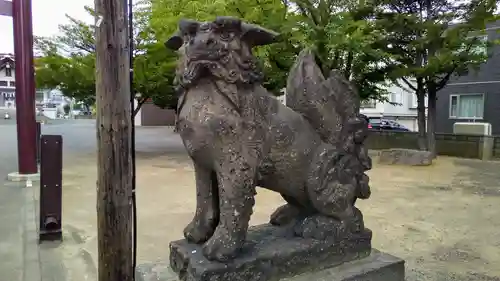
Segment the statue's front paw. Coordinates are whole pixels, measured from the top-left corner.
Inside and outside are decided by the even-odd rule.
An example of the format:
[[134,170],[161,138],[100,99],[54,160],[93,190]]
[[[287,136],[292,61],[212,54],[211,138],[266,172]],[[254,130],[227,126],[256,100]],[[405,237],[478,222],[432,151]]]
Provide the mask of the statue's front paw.
[[218,226],[214,234],[205,244],[203,248],[203,253],[205,257],[209,260],[213,261],[226,262],[236,257],[243,244],[244,241],[238,237],[235,237],[235,234],[229,234],[232,233],[225,230]]
[[200,244],[205,242],[211,237],[215,230],[216,225],[214,221],[209,219],[203,219],[199,216],[195,216],[195,218],[185,227],[184,232],[184,236],[188,242],[193,243]]

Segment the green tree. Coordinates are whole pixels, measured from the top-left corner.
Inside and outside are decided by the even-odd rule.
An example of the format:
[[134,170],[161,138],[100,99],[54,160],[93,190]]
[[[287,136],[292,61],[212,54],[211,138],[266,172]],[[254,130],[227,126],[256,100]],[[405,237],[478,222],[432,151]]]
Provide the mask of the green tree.
[[143,2],[145,6],[151,7],[150,27],[153,29],[157,39],[164,42],[177,30],[179,20],[182,18],[194,19],[200,21],[210,21],[215,19],[215,15],[234,16],[242,19],[248,22],[260,25],[267,28],[281,33],[281,41],[272,45],[259,47],[255,50],[255,54],[258,58],[266,79],[263,84],[267,89],[277,95],[281,95],[280,90],[285,87],[287,74],[300,48],[294,47],[294,42],[289,31],[291,30],[290,19],[290,15],[287,11],[286,6],[279,0],[245,0],[241,1],[231,0],[218,0],[209,2],[196,0],[192,1],[166,0],[157,0],[153,1],[149,0]]
[[[401,78],[405,85],[414,91],[418,99],[419,129],[421,149],[425,147],[435,155],[436,151],[435,142],[436,106],[437,92],[446,86],[450,79],[455,75],[462,75],[479,67],[488,58],[487,47],[493,42],[481,40],[487,24],[497,19],[494,13],[496,5],[494,0],[473,0],[468,2],[448,0],[389,1],[377,1],[381,8],[378,15],[378,23],[386,33],[387,43],[385,47],[392,55],[394,68],[392,74],[394,79]],[[428,110],[427,133],[425,121],[425,107],[424,100],[428,96]]]
[[95,83],[94,79],[95,67],[95,58],[93,54],[84,54],[74,53],[67,56],[60,55],[59,51],[49,40],[41,38],[36,38],[35,43],[41,50],[42,56],[35,60],[35,76],[36,84],[38,88],[52,89],[57,88],[66,96],[84,102],[88,107],[95,102]]
[[391,65],[387,63],[389,55],[380,45],[384,43],[384,37],[382,32],[374,19],[374,6],[364,1],[350,0],[337,1],[323,0],[316,1],[304,0],[293,0],[296,9],[288,8],[300,16],[297,26],[301,32],[299,41],[304,42],[306,46],[312,47],[316,52],[317,58],[325,76],[334,68],[342,72],[346,79],[350,80],[357,88],[361,99],[370,99],[385,100],[386,86]]
[[354,82],[357,87],[362,98],[383,99],[383,95],[386,91],[383,85],[387,79],[389,65],[378,63],[388,55],[377,46],[383,39],[373,20],[373,7],[354,0],[338,1],[321,0],[317,1],[303,0],[282,1],[278,0],[218,0],[210,2],[196,0],[187,2],[176,0],[150,0],[152,16],[151,25],[157,37],[166,40],[177,28],[179,18],[190,18],[202,21],[213,20],[216,15],[236,16],[246,21],[264,26],[281,34],[279,43],[257,48],[255,52],[261,63],[266,79],[264,86],[277,95],[286,84],[286,80],[289,70],[300,50],[306,47],[310,47],[315,50],[319,62],[325,75],[329,74],[330,70],[335,68],[343,72],[348,79]]
[[173,82],[175,74],[176,60],[176,56],[173,52],[167,51],[163,44],[159,43],[153,43],[141,46],[142,54],[135,57],[134,62],[134,89],[137,95],[138,106],[134,109],[134,116],[143,104],[151,98],[154,104],[162,108],[170,108],[175,109],[177,102],[177,96],[174,91]]
[[[64,25],[60,25],[60,35],[50,38],[36,38],[35,46],[41,55],[36,61],[36,78],[37,86],[43,88],[59,88],[65,96],[74,98],[78,101],[83,101],[87,106],[95,103],[95,35],[93,26],[77,19],[67,16],[69,23]],[[173,76],[175,68],[175,54],[164,48],[162,43],[157,42],[147,25],[149,13],[139,7],[135,11],[134,50],[134,88],[138,104],[134,111],[135,115],[146,101],[151,100],[157,105],[163,108],[174,108],[176,103],[176,97],[172,87]],[[86,11],[92,15],[94,14],[93,9],[85,6]]]

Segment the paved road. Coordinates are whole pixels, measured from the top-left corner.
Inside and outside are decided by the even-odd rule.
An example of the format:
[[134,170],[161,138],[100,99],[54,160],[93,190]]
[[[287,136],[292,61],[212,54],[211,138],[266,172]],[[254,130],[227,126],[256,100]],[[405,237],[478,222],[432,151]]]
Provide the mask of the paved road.
[[[23,222],[29,214],[26,205],[26,196],[29,196],[30,189],[23,188],[23,184],[0,182],[0,256],[3,257],[0,263],[1,280],[18,281],[30,281],[32,277],[40,277],[25,274],[38,274],[34,270],[24,270],[28,266],[33,266],[32,256],[27,254],[26,241],[27,232],[24,228]],[[95,120],[58,120],[42,126],[42,134],[55,134],[63,136],[63,150],[65,162],[70,161],[79,155],[87,155],[95,153],[97,147],[96,142]],[[183,153],[184,149],[178,135],[172,133],[172,129],[163,127],[138,127],[136,131],[136,145],[138,153],[167,153],[176,152]],[[17,170],[17,137],[15,120],[6,120],[0,119],[0,179],[5,179],[9,173]]]
[[[74,155],[94,153],[96,150],[96,137],[95,120],[53,120],[50,124],[42,125],[42,134],[55,134],[63,136],[63,142],[64,154]],[[147,152],[155,152],[164,153],[168,152],[185,151],[180,139],[177,134],[172,133],[172,129],[165,127],[136,127],[136,148],[138,153]],[[8,173],[16,170],[17,160],[17,136],[15,123],[1,119],[0,124],[0,177],[5,178]]]

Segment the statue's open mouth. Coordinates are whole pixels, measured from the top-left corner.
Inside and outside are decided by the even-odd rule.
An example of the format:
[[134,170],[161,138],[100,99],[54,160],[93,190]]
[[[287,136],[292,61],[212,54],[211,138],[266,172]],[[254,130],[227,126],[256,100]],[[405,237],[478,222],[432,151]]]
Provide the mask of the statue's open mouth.
[[186,71],[184,73],[184,80],[189,80],[194,81],[198,79],[200,77],[209,72],[210,69],[217,66],[217,64],[215,60],[211,60],[203,59],[194,60],[190,59],[187,65]]

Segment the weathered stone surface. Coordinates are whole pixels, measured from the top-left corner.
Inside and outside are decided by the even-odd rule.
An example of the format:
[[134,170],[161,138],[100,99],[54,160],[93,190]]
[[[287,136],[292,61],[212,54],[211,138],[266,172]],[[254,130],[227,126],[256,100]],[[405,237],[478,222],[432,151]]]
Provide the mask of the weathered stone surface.
[[289,278],[281,279],[280,281],[405,281],[405,264],[404,260],[398,258],[388,254],[373,249],[370,255],[364,258],[347,262],[338,266],[333,267],[311,273],[307,273]]
[[432,154],[428,151],[415,150],[407,149],[391,149],[387,150],[382,150],[379,155],[379,163],[386,164],[406,165],[415,166],[427,166],[432,164],[433,159]]
[[357,199],[367,199],[370,195],[369,180],[365,172],[371,168],[371,160],[364,145],[368,132],[366,120],[359,115],[359,95],[343,76],[333,70],[326,78],[317,64],[312,50],[303,50],[289,73],[286,100],[287,108],[262,86],[263,77],[252,51],[253,47],[270,44],[279,37],[276,33],[231,17],[217,17],[214,21],[204,22],[184,19],[179,22],[179,31],[165,43],[167,47],[181,51],[176,79],[179,92],[177,127],[187,151],[194,163],[196,182],[197,206],[193,219],[184,230],[184,236],[189,242],[204,245],[198,249],[207,259],[225,262],[235,259],[244,246],[257,186],[279,192],[287,203],[272,215],[272,224],[281,225],[297,222],[294,233],[306,240],[312,238],[339,241],[350,235],[361,235],[364,228],[362,213],[353,206]]
[[338,265],[353,260],[363,258],[369,255],[371,250],[371,231],[367,229],[359,233],[354,234],[346,239],[339,241],[308,239],[294,236],[292,231],[286,228],[269,225],[260,225],[249,230],[248,237],[239,256],[235,259],[228,263],[212,262],[206,259],[202,253],[202,249],[199,245],[187,243],[184,239],[170,243],[170,264],[172,269],[179,274],[180,280],[191,281],[211,280],[224,281],[247,281],[251,280],[266,281],[275,280]]
[[[215,262],[210,262],[200,256],[185,261],[182,266],[183,270],[180,278],[167,261],[143,264],[137,267],[136,280],[141,281],[235,281],[346,281],[404,281],[405,275],[404,261],[388,254],[372,249],[368,256],[350,261],[346,260],[332,259],[331,263],[324,262],[322,268],[307,271],[297,275],[280,278],[272,273],[283,273],[284,268],[292,268],[295,272],[300,271],[295,264],[301,260],[293,259],[288,264],[282,260],[280,256],[273,257],[262,263],[265,274],[254,270],[251,266],[256,264],[254,260],[248,258],[240,257],[228,265]],[[176,249],[182,248],[185,244],[176,244]],[[249,264],[242,263],[239,259],[246,260]],[[187,248],[181,251],[195,251]],[[290,271],[285,273],[294,274]],[[234,272],[239,270],[240,274]]]

